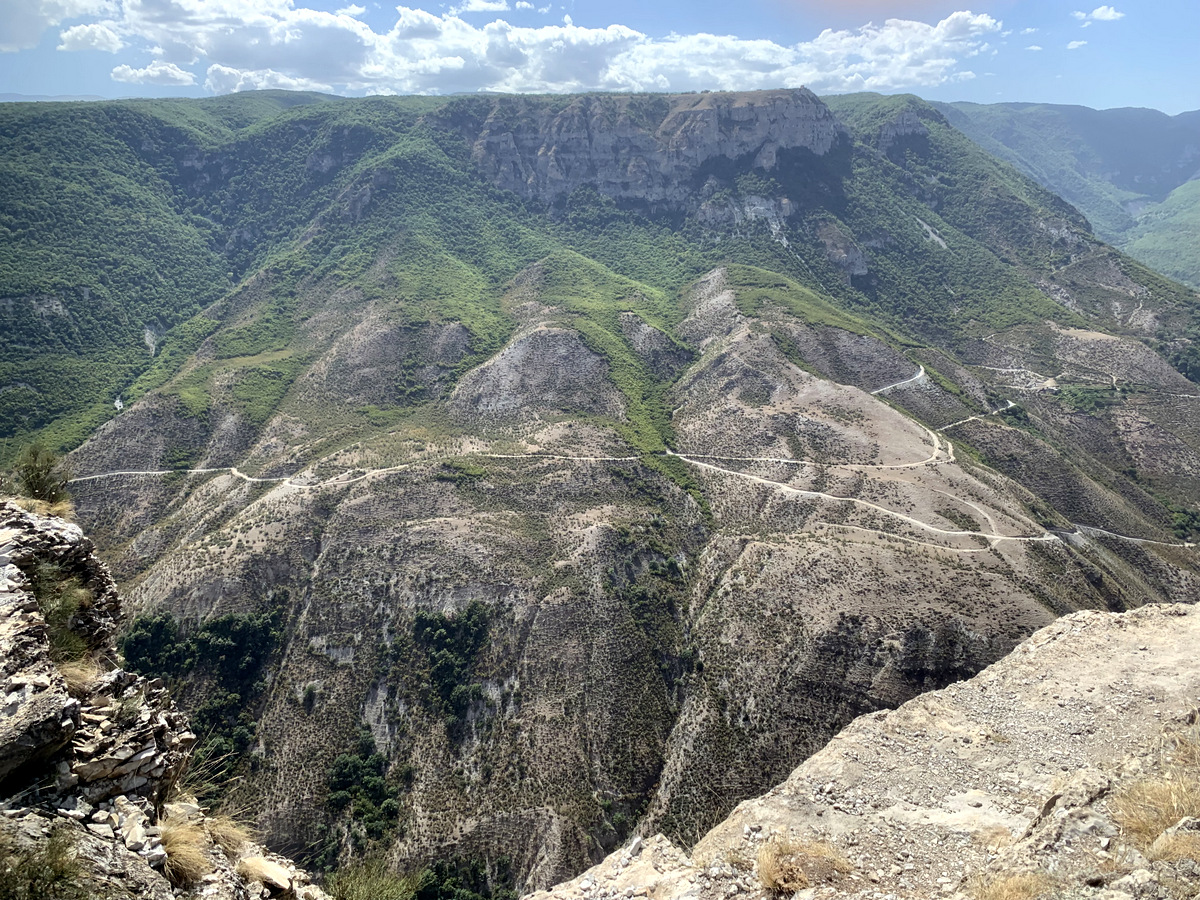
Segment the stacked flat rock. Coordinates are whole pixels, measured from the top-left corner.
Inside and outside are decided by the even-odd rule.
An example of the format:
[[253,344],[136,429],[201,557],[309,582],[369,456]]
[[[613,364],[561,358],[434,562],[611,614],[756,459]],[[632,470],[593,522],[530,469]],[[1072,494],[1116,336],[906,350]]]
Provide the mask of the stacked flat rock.
[[232,851],[210,837],[203,841],[209,869],[195,886],[174,887],[163,873],[168,854],[162,840],[166,822],[192,824],[208,835],[205,811],[193,803],[165,801],[187,765],[195,737],[160,679],[150,680],[118,668],[96,676],[72,696],[66,680],[51,656],[49,630],[31,586],[37,568],[52,563],[58,576],[75,579],[89,590],[92,598],[67,624],[94,655],[113,657],[113,633],[120,615],[120,599],[108,569],[94,556],[92,544],[74,524],[32,513],[0,500],[0,757],[0,851],[32,852],[57,829],[67,829],[84,877],[100,896],[110,887],[148,900],[168,900],[186,889],[216,900],[279,897],[328,900],[302,869],[248,840]]

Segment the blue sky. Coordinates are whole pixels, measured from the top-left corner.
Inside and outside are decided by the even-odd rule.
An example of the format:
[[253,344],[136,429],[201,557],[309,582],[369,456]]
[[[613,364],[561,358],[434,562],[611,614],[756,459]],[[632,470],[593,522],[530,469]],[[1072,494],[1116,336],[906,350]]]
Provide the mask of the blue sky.
[[29,95],[196,96],[267,87],[321,90],[339,94],[519,91],[754,89],[805,84],[821,95],[853,90],[910,91],[931,99],[1073,103],[1096,107],[1147,106],[1173,113],[1200,107],[1200,0],[1130,0],[1097,6],[1066,0],[996,0],[985,2],[850,0],[744,0],[740,2],[593,0],[410,0],[407,6],[357,0],[0,0],[0,92]]

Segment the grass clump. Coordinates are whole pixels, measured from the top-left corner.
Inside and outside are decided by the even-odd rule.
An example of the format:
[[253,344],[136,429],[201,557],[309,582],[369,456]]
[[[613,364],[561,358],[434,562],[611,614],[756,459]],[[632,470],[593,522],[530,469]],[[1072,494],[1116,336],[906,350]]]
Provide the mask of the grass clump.
[[58,563],[42,562],[34,569],[31,579],[32,592],[47,626],[51,658],[57,665],[80,660],[86,655],[88,649],[82,637],[72,630],[71,623],[78,612],[89,607],[93,600],[91,592],[83,585],[77,577],[68,575]]
[[91,656],[85,655],[80,658],[66,661],[59,664],[58,668],[66,683],[68,692],[71,697],[82,700],[90,696],[92,686],[103,673],[101,666]]
[[9,488],[23,497],[52,505],[67,502],[69,498],[67,487],[71,471],[55,452],[39,442],[34,442],[24,447],[16,457],[11,472],[7,478]]
[[204,828],[183,818],[168,816],[159,821],[162,829],[161,842],[168,858],[163,865],[163,872],[171,883],[178,887],[193,883],[214,869],[208,854],[209,840]]
[[1151,851],[1159,858],[1195,858],[1200,845],[1200,835],[1185,833],[1171,835],[1163,834],[1182,819],[1189,817],[1200,817],[1200,735],[1193,731],[1170,739],[1164,753],[1161,771],[1123,786],[1115,793],[1112,802],[1114,819],[1127,839],[1141,851]]
[[234,816],[224,814],[207,817],[205,821],[205,825],[208,835],[212,842],[231,858],[237,854],[243,846],[251,841],[252,835],[250,827]]
[[968,890],[971,896],[978,900],[1034,900],[1051,895],[1057,885],[1056,879],[1044,872],[1001,874],[991,878],[981,878],[972,882]]
[[373,857],[352,863],[330,876],[325,887],[328,894],[335,900],[413,900],[424,879],[424,874],[401,875],[391,870],[382,857]]
[[113,891],[96,883],[81,867],[75,851],[75,840],[68,826],[58,826],[51,833],[47,840],[35,848],[19,848],[5,836],[0,836],[0,896],[9,900],[92,900],[111,897]]
[[758,853],[757,861],[760,882],[768,890],[777,893],[791,893],[806,888],[811,885],[831,882],[852,871],[852,866],[830,843],[819,841],[775,837],[763,844]]

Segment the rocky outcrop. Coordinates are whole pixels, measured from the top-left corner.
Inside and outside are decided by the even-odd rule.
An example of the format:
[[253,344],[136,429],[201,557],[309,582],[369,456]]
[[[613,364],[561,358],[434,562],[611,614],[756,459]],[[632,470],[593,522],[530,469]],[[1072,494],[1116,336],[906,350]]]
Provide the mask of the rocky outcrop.
[[519,335],[495,357],[471,372],[460,381],[451,398],[450,407],[459,416],[491,422],[524,420],[545,413],[578,412],[624,418],[624,402],[609,378],[607,361],[585,345],[578,333],[560,328],[540,326]]
[[[117,668],[104,672],[101,660],[114,657],[112,633],[120,613],[120,600],[108,570],[94,555],[91,543],[74,524],[30,513],[0,500],[0,673],[4,693],[0,716],[0,860],[16,879],[55,834],[64,834],[80,869],[76,877],[101,897],[117,887],[143,897],[171,898],[175,887],[188,883],[171,869],[171,831],[187,827],[201,855],[195,877],[203,876],[206,896],[243,900],[248,897],[286,896],[319,900],[326,896],[284,858],[265,858],[266,850],[241,837],[231,841],[228,828],[221,834],[195,803],[179,802],[178,782],[188,766],[195,737],[160,680],[149,680]],[[74,591],[78,607],[64,611],[60,604],[65,591]],[[69,663],[63,659],[64,631],[74,638]]]
[[[1200,756],[1200,674],[1193,649],[1200,643],[1200,611],[1185,605],[1156,605],[1121,614],[1086,611],[1069,615],[1036,633],[1008,656],[970,680],[921,696],[892,711],[863,715],[766,795],[743,803],[686,854],[661,836],[639,838],[571,882],[531,896],[537,900],[650,896],[658,900],[780,896],[766,885],[783,883],[798,898],[877,898],[999,896],[1103,897],[1107,900],[1194,895],[1200,886],[1193,818],[1172,813],[1161,796],[1151,805],[1162,821],[1148,826],[1127,811],[1156,784],[1195,784]],[[802,868],[781,879],[789,861]]]
[[501,98],[471,115],[461,110],[452,118],[472,147],[472,158],[481,173],[492,181],[527,198],[552,202],[587,184],[610,198],[667,206],[692,205],[706,176],[732,161],[746,159],[755,167],[773,171],[782,152],[802,150],[822,157],[845,141],[845,130],[825,104],[805,88],[790,90],[650,96],[578,96],[564,108],[522,98]]

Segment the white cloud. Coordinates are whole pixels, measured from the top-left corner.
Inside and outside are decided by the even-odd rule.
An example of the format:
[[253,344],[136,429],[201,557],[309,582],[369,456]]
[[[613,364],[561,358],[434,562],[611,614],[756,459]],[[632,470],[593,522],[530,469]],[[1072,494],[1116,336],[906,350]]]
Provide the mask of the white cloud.
[[60,43],[56,49],[61,51],[98,50],[114,53],[126,46],[120,36],[105,24],[73,25],[60,33]]
[[1123,18],[1125,14],[1116,10],[1115,8],[1109,5],[1103,5],[1096,8],[1090,13],[1079,11],[1073,11],[1072,16],[1083,23],[1083,27],[1089,27],[1094,21],[1115,21]]
[[332,86],[303,78],[294,77],[268,69],[264,70],[240,70],[215,64],[209,67],[206,74],[205,88],[215,93],[222,94],[253,90],[273,89],[296,90],[306,90],[328,92],[332,90]]
[[105,16],[114,12],[112,0],[4,0],[0,5],[0,52],[14,52],[35,47],[46,30],[69,20],[87,17]]
[[467,0],[459,6],[453,7],[449,11],[451,15],[457,15],[461,13],[488,12],[502,12],[507,11],[511,8],[506,0]]
[[1028,27],[1023,29],[1020,33],[1022,35],[1027,35],[1039,32],[1039,29],[1035,27]]
[[125,63],[112,69],[111,78],[116,81],[131,83],[145,83],[161,85],[188,86],[195,83],[194,75],[172,63],[165,63],[159,60],[154,60],[146,67],[139,69],[135,69]]
[[1044,48],[1041,46],[1034,44],[1027,47],[1026,50],[1031,51],[1042,51]]
[[1066,50],[1075,50],[1087,45],[1088,41],[1083,40],[1070,41],[1066,46]]
[[[821,92],[915,89],[974,78],[966,63],[994,51],[987,41],[1003,34],[1001,22],[985,14],[954,12],[934,24],[895,18],[854,29],[825,30],[811,40],[794,44],[699,33],[654,38],[618,23],[600,29],[577,26],[566,12],[561,24],[519,27],[499,18],[476,26],[459,13],[506,11],[511,0],[457,0],[457,6],[442,15],[400,5],[392,27],[379,33],[357,17],[363,8],[356,3],[331,13],[302,6],[304,0],[120,0],[120,10],[103,5],[109,0],[53,0],[59,4],[89,4],[97,21],[63,31],[63,46],[120,42],[153,49],[153,62],[147,67],[118,66],[112,76],[119,80],[174,84],[195,83],[189,69],[199,64],[206,68],[205,87],[219,93],[263,87],[285,87],[347,93],[448,93],[464,91],[700,90],[705,89],[744,90],[805,84]],[[530,0],[517,0],[520,10],[532,7]]]

